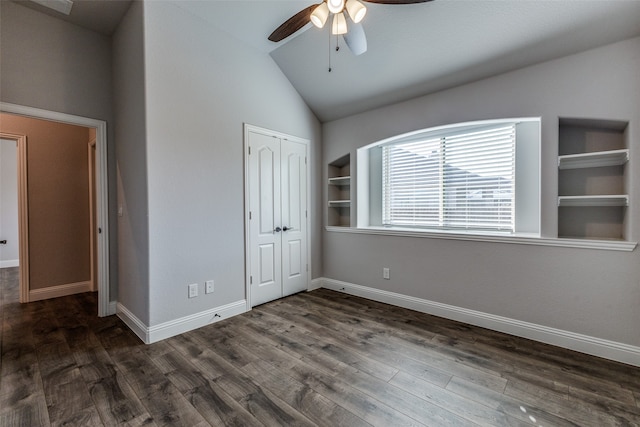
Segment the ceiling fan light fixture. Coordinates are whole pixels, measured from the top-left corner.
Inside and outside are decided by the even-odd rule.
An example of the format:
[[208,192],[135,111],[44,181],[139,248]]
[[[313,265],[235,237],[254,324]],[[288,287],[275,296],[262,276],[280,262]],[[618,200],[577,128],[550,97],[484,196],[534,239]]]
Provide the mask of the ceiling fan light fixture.
[[327,0],[327,2],[328,10],[332,13],[337,14],[343,10],[345,6],[345,1],[343,0]]
[[348,0],[346,4],[346,8],[350,16],[354,23],[358,23],[362,21],[362,20],[366,14],[367,10],[365,6],[361,2],[357,0]]
[[317,8],[315,8],[310,17],[311,22],[318,28],[323,28],[328,18],[329,14],[329,10],[326,2],[322,2]]
[[346,19],[343,13],[338,13],[334,15],[332,27],[332,33],[333,35],[337,35],[346,34],[347,32],[347,24]]

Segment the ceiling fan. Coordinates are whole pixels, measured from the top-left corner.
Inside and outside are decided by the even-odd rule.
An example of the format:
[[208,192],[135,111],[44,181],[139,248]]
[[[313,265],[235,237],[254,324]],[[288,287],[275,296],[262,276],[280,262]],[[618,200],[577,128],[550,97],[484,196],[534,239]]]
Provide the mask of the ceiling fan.
[[[330,15],[333,15],[331,32],[335,35],[342,35],[346,44],[355,55],[359,55],[367,51],[366,38],[361,22],[366,13],[366,7],[358,0],[324,0],[319,4],[314,4],[298,12],[278,27],[268,38],[271,42],[278,42],[288,37],[298,31],[310,22],[319,28],[323,28]],[[423,3],[433,0],[361,0],[371,3],[398,5],[407,4]]]

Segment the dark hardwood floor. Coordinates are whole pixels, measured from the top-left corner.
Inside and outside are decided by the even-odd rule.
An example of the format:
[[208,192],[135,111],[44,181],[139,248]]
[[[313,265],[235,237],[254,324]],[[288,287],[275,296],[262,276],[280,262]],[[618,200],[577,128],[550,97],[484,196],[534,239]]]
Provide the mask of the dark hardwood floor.
[[0,269],[1,305],[0,426],[72,425],[77,426],[125,425],[186,426],[230,425],[241,426],[402,426],[406,425],[457,426],[483,425],[488,426],[624,426],[640,424],[640,369],[455,322],[325,290],[303,293],[257,307],[248,313],[148,346],[141,343],[117,317],[96,318],[96,295],[83,294],[22,305],[18,303],[17,269]]

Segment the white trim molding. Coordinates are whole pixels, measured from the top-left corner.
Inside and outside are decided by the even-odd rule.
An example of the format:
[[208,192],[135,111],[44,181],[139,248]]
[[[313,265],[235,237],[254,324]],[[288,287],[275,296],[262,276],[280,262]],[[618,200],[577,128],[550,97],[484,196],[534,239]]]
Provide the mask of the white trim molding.
[[247,311],[247,304],[246,300],[241,300],[232,303],[162,323],[154,326],[147,326],[130,311],[120,303],[117,303],[117,316],[146,344],[150,344],[217,322],[236,315],[241,314]]
[[19,260],[17,259],[13,260],[8,260],[0,261],[0,268],[6,268],[15,267],[19,267]]
[[115,315],[117,312],[117,301],[110,301],[107,308],[106,316]]
[[519,235],[497,235],[484,233],[446,232],[409,230],[400,228],[368,227],[357,228],[353,227],[329,226],[325,226],[325,231],[330,232],[377,235],[404,237],[472,241],[513,244],[547,246],[603,250],[622,251],[632,252],[637,246],[638,242],[632,241],[598,240],[561,238],[545,238],[533,236]]
[[328,279],[320,278],[315,278],[310,281],[310,284],[308,288],[308,291],[311,291],[322,288],[325,280],[327,280]]
[[316,289],[320,287],[361,297],[457,321],[561,347],[604,358],[640,367],[640,347],[625,344],[518,320],[432,301],[327,278],[318,278],[313,280]]
[[116,310],[116,314],[145,344],[150,344],[149,337],[148,328],[144,322],[143,322],[122,304],[117,301]]
[[81,282],[59,285],[38,289],[33,289],[29,290],[29,302],[37,301],[47,299],[54,298],[92,291],[90,281]]

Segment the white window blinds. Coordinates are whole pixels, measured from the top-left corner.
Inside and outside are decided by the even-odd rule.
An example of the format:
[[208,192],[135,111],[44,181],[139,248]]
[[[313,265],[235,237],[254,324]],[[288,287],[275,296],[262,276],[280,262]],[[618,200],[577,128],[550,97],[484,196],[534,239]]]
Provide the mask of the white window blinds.
[[515,124],[501,124],[500,126],[478,130],[467,129],[441,136],[393,144],[383,147],[382,165],[383,169],[383,224],[389,226],[400,226],[476,230],[514,230],[515,132]]

